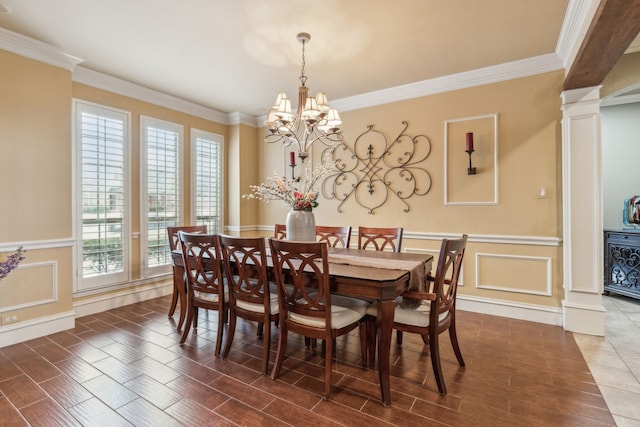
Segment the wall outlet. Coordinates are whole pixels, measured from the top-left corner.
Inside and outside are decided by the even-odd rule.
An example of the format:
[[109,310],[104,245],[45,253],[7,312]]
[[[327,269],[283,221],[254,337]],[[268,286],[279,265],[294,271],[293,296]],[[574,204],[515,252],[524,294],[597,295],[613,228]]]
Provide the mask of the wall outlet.
[[3,324],[7,324],[16,322],[18,320],[18,316],[16,315],[5,315],[7,316],[3,316]]

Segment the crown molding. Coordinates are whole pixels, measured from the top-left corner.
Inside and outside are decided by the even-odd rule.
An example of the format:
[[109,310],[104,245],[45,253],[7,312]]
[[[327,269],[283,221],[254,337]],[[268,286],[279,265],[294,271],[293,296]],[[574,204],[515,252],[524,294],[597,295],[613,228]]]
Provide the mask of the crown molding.
[[[562,60],[554,53],[539,56],[455,74],[389,88],[331,101],[333,106],[340,111],[348,111],[417,98],[430,95],[506,81],[563,69]],[[266,120],[266,114],[257,118],[258,126]]]
[[139,85],[114,77],[84,67],[78,66],[73,72],[72,81],[83,84],[118,94],[178,111],[208,120],[224,124],[229,124],[229,116],[225,113],[197,104]]
[[564,68],[568,69],[576,54],[581,45],[581,41],[588,28],[592,18],[599,3],[599,0],[570,0],[555,50],[556,54],[561,58]]
[[233,112],[228,114],[228,125],[235,125],[242,124],[256,128],[260,127],[259,117],[249,115],[237,112]]
[[237,123],[245,123],[251,126],[256,126],[256,119],[245,116],[235,118],[234,113],[230,115],[151,89],[77,65],[83,61],[82,59],[68,54],[53,46],[0,27],[0,48],[25,57],[72,71],[72,81],[87,85],[168,108],[227,125],[237,120]]
[[332,105],[340,111],[346,111],[412,99],[435,94],[505,81],[563,69],[562,63],[557,55],[553,53],[460,73],[450,75],[408,84],[380,90],[332,101]]
[[603,107],[634,103],[640,102],[640,84],[636,84],[631,86],[626,87],[616,92],[611,94],[603,99],[600,105]]
[[53,46],[0,27],[0,49],[4,50],[35,60],[68,70],[72,71],[76,65],[84,60],[69,54]]
[[630,95],[614,96],[606,98],[601,104],[602,108],[603,107],[628,104],[635,103],[640,103],[640,94],[633,94],[635,95]]

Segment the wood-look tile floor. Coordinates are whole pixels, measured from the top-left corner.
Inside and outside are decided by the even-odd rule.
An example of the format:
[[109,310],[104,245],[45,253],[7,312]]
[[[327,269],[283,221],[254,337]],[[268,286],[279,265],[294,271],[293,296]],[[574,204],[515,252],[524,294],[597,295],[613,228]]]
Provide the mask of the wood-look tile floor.
[[[429,352],[418,337],[405,333],[403,347],[392,344],[392,407],[381,405],[376,371],[359,367],[359,343],[357,333],[338,339],[331,401],[322,400],[323,361],[320,352],[305,348],[303,339],[290,333],[288,355],[280,379],[275,381],[259,372],[262,345],[254,324],[240,321],[229,359],[214,358],[216,314],[201,311],[198,330],[180,347],[174,319],[167,317],[168,296],[77,319],[75,329],[0,348],[0,426],[103,426],[306,425],[356,425],[547,426],[609,426],[616,425],[572,335],[559,327],[462,311],[458,311],[458,333],[466,368],[459,368],[446,333],[441,336],[442,361],[449,394],[439,396],[430,365]],[[278,328],[274,328],[273,350],[277,341]]]
[[640,358],[637,347],[640,340],[640,300],[623,296],[612,294],[602,298],[603,306],[606,310],[605,337],[586,335],[574,333],[574,338],[581,351],[617,425],[621,427],[640,427]]

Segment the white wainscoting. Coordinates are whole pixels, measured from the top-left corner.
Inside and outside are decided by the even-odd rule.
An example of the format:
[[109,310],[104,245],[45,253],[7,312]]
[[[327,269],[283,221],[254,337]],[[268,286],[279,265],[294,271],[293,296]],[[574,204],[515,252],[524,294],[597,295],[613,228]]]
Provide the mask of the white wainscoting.
[[75,314],[72,310],[52,315],[10,324],[3,326],[0,330],[0,348],[22,342],[67,330],[75,328]]
[[[476,288],[480,289],[506,291],[507,292],[546,296],[552,296],[552,259],[548,257],[514,255],[490,253],[476,253],[476,261],[475,278]],[[531,289],[511,287],[488,283],[482,283],[481,279],[482,275],[483,259],[493,259],[499,259],[504,263],[518,264],[518,262],[527,263],[540,263],[544,264],[544,276],[539,278],[545,282],[544,289]]]
[[[73,304],[74,309],[77,317],[81,317],[93,314],[143,301],[168,295],[173,292],[173,284],[171,280],[169,283],[149,285],[138,288],[125,290],[118,292],[105,295],[97,295],[91,298],[84,299]],[[169,309],[167,305],[167,314]]]
[[26,263],[22,263],[14,270],[12,274],[19,274],[25,270],[34,269],[48,270],[48,275],[49,283],[39,283],[38,285],[48,288],[48,294],[45,298],[37,299],[22,303],[15,304],[7,306],[0,306],[0,314],[3,313],[37,306],[50,303],[57,302],[58,298],[57,261],[44,261],[46,262]]
[[[76,301],[73,306],[74,310],[53,315],[7,325],[0,327],[0,347],[6,346],[73,328],[76,318],[171,294],[174,287],[169,275],[167,280],[160,283],[148,284],[131,289],[126,289],[108,294],[102,294]],[[463,295],[458,295],[458,309],[469,311],[555,325],[562,325],[562,307],[553,307]],[[559,247],[562,242],[562,238],[551,236],[483,235],[469,235],[468,242],[514,245]],[[12,251],[21,245],[28,249],[41,249],[73,246],[73,239],[62,240],[15,243],[5,243],[0,246],[0,251]],[[404,231],[404,237],[408,239],[439,241],[444,238],[460,238],[460,233],[433,233]],[[435,249],[415,248],[405,248],[405,252],[415,252],[430,253],[434,255],[434,270],[439,251]],[[261,225],[263,226],[243,226],[241,231],[273,231],[273,226]],[[464,282],[464,269],[462,270],[460,287]],[[528,259],[539,258],[523,256]],[[503,256],[494,254],[490,256]]]

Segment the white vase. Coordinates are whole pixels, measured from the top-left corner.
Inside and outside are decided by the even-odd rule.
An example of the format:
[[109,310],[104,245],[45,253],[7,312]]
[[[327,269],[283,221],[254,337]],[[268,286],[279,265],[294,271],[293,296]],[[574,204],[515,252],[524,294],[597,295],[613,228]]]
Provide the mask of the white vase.
[[313,212],[309,210],[303,210],[293,209],[287,214],[286,225],[286,239],[292,241],[300,241],[313,242],[316,240],[315,227],[315,218]]

